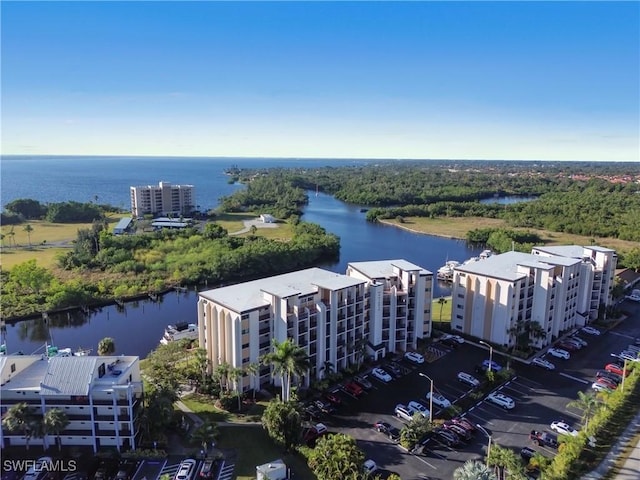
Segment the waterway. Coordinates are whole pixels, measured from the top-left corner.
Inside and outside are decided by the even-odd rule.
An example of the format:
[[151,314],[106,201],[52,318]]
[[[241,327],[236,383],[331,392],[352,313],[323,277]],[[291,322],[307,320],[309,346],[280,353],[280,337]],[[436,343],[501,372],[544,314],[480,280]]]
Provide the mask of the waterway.
[[[118,353],[138,355],[143,357],[156,347],[166,325],[178,322],[195,322],[197,318],[196,305],[198,294],[194,291],[172,292],[155,301],[151,299],[128,303],[123,307],[116,305],[104,307],[89,314],[78,312],[50,315],[47,323],[42,319],[27,320],[7,325],[6,338],[9,352],[21,351],[26,354],[43,351],[44,342],[49,341],[61,348],[90,348],[95,353],[99,340],[108,336],[114,338]],[[317,195],[312,192],[303,216],[304,220],[316,223],[341,237],[341,253],[338,263],[321,266],[336,272],[344,273],[348,262],[403,258],[434,272],[448,259],[464,260],[479,253],[478,249],[469,248],[464,241],[412,233],[398,228],[366,222],[364,213],[360,211],[362,206],[346,204],[322,193]],[[448,285],[438,282],[433,292],[435,297],[449,294]]]

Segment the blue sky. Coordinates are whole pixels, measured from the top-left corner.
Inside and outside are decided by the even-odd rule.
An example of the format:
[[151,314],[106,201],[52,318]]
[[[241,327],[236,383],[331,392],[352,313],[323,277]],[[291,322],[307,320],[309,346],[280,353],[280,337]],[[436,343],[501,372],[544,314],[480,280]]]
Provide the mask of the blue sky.
[[640,2],[358,2],[350,3],[328,2],[227,2],[3,2],[2,7],[2,154],[34,154],[408,158],[453,158],[640,161]]

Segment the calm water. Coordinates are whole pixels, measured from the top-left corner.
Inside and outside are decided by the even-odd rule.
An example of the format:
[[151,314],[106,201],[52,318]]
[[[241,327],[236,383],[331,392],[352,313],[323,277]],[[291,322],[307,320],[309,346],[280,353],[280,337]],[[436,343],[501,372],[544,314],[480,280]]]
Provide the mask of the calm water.
[[[194,183],[201,208],[216,207],[218,198],[242,187],[229,185],[223,170],[235,163],[242,167],[346,165],[355,162],[323,160],[301,161],[218,159],[91,159],[87,161],[66,158],[2,160],[2,204],[17,198],[31,198],[46,202],[74,200],[86,202],[98,195],[100,202],[127,207],[129,185],[157,183],[160,179],[176,183]],[[89,315],[78,312],[53,316],[47,326],[41,319],[24,321],[7,326],[7,343],[10,352],[31,353],[41,349],[48,337],[59,347],[96,349],[99,341],[106,336],[114,337],[118,353],[146,356],[158,343],[167,324],[183,321],[195,322],[197,294],[193,291],[167,294],[158,303],[150,300],[126,304],[124,308],[111,306]],[[303,219],[320,225],[341,238],[341,253],[339,262],[322,267],[344,274],[347,262],[403,258],[434,272],[448,259],[464,260],[479,253],[479,249],[468,248],[463,241],[416,234],[396,228],[366,222],[360,206],[345,204],[328,195],[310,192],[309,203],[304,212]],[[450,294],[447,286],[439,283],[434,290],[434,297]]]

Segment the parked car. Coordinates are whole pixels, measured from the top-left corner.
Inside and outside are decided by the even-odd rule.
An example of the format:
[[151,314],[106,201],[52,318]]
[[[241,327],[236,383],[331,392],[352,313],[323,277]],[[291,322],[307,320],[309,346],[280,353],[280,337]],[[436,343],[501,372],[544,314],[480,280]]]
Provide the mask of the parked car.
[[549,447],[554,448],[558,448],[558,443],[557,436],[546,432],[542,432],[534,430],[531,430],[530,434],[530,438],[536,445]]
[[451,407],[452,403],[441,394],[436,392],[433,393],[433,396],[430,391],[426,396],[427,400],[432,402],[434,404],[442,408],[447,408]]
[[551,423],[550,428],[559,434],[574,436],[578,436],[578,431],[573,428],[568,424],[564,421],[560,420],[559,421],[555,421]]
[[397,443],[400,439],[400,430],[387,422],[379,421],[374,424],[374,428],[379,432],[385,434],[388,438]]
[[321,400],[317,400],[313,402],[313,405],[322,412],[326,414],[331,414],[335,413],[336,409],[335,408],[332,404],[328,402],[324,402]]
[[426,361],[425,360],[424,356],[416,352],[413,352],[409,351],[404,354],[404,358],[409,361],[418,364],[422,364]]
[[570,353],[567,351],[563,349],[555,348],[549,348],[548,352],[547,353],[557,358],[568,360],[570,359]]
[[[94,480],[110,480],[114,478],[118,470],[118,461],[115,459],[103,459],[100,464],[94,475]],[[22,480],[27,480],[26,477]]]
[[547,370],[554,370],[556,366],[552,363],[544,359],[536,357],[531,361],[532,365],[534,365],[538,366]]
[[414,410],[407,406],[403,404],[397,404],[394,410],[395,415],[399,418],[409,421],[411,421],[413,418],[414,413],[416,413]]
[[459,381],[472,387],[476,387],[480,385],[480,381],[473,376],[465,372],[459,372],[457,375],[458,382]]
[[438,429],[434,430],[435,434],[435,438],[440,442],[450,447],[458,446],[461,442],[457,434],[450,430],[443,428]]
[[440,339],[440,343],[443,345],[450,347],[453,349],[457,349],[460,345],[455,339],[451,338],[448,338],[444,339]]
[[605,371],[616,374],[622,376],[628,376],[630,372],[628,371],[630,370],[624,370],[624,367],[622,367],[612,362],[612,363],[607,364],[605,367]]
[[47,467],[47,465],[51,465],[53,461],[51,457],[45,457],[47,456],[39,458],[32,464],[24,475],[23,480],[37,480],[49,471],[52,469]]
[[585,347],[587,345],[583,345],[583,343],[574,337],[569,336],[561,340],[562,343],[566,343],[574,345],[579,349],[581,349]]
[[578,336],[575,335],[569,338],[580,343],[583,347],[587,347],[589,343],[582,338]]
[[303,436],[305,443],[313,445],[316,439],[328,432],[328,429],[326,425],[322,423],[317,423],[317,424],[309,428],[304,432]]
[[117,480],[131,480],[133,477],[138,467],[139,463],[134,460],[123,460],[120,464],[117,472],[115,478]]
[[606,378],[616,383],[616,384],[620,384],[622,381],[622,376],[617,374],[601,370],[600,370],[596,372],[596,378]]
[[486,397],[486,401],[488,401],[507,410],[511,410],[511,409],[515,408],[515,402],[512,398],[500,393],[495,392],[490,394]]
[[471,422],[465,418],[463,417],[457,417],[450,420],[453,422],[462,426],[468,430],[472,432],[476,432],[476,425]]
[[218,464],[218,460],[207,458],[203,463],[199,473],[199,477],[203,480],[211,480],[216,472],[216,469]]
[[578,346],[572,343],[564,342],[558,342],[553,346],[557,349],[565,350],[568,352],[573,352],[578,350],[579,348]]
[[491,371],[497,372],[501,371],[503,367],[494,361],[491,361],[487,359],[482,362],[483,367],[488,370],[490,367]]
[[590,326],[586,326],[581,329],[582,332],[592,335],[597,336],[601,335],[601,334],[600,330]]
[[365,390],[369,390],[373,388],[373,386],[366,376],[362,376],[358,375],[353,377],[354,382],[355,382]]
[[378,470],[378,466],[377,466],[376,462],[370,459],[367,459],[364,463],[363,470],[364,468],[364,472],[367,476],[371,475]]
[[332,392],[324,393],[324,397],[330,402],[336,406],[340,406],[342,404],[342,400],[341,399],[337,394]]
[[591,387],[594,391],[599,392],[613,392],[613,389],[609,388],[609,387],[602,383],[597,382],[593,382]]
[[181,463],[175,476],[175,480],[191,480],[193,476],[196,466],[196,461],[193,459],[184,459]]
[[473,436],[470,431],[467,430],[461,426],[449,421],[443,424],[444,428],[453,432],[462,440],[467,441],[472,440]]
[[412,408],[414,412],[418,412],[419,413],[425,418],[429,418],[429,409],[428,409],[418,401],[410,401],[407,405],[411,410]]
[[361,386],[354,382],[347,382],[343,387],[344,391],[352,395],[357,397],[361,395],[363,393],[363,389]]
[[374,368],[371,373],[374,377],[383,382],[387,383],[392,381],[392,378],[390,374],[381,368]]
[[523,447],[520,451],[520,455],[523,460],[527,461],[531,459],[537,452],[533,449],[529,447]]
[[386,370],[387,371],[397,378],[401,377],[402,376],[404,372],[402,367],[398,364],[394,362],[389,362],[384,365],[384,366]]
[[615,382],[606,377],[601,377],[596,379],[596,383],[602,384],[603,385],[613,390],[615,390],[618,386],[619,385]]
[[465,342],[464,338],[458,335],[446,334],[439,339],[442,340],[452,340],[459,344],[464,344]]

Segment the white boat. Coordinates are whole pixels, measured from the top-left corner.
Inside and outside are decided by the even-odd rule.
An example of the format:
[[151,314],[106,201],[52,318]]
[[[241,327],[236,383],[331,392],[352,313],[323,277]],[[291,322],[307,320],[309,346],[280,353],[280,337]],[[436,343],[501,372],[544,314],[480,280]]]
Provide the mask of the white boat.
[[438,279],[451,281],[453,277],[453,272],[454,268],[460,266],[460,262],[453,260],[446,262],[444,266],[440,267],[437,272],[437,277]]
[[173,325],[169,325],[165,330],[163,337],[160,342],[160,343],[165,345],[171,342],[185,339],[194,340],[198,338],[198,328],[197,324],[183,322]]
[[493,251],[489,249],[486,249],[481,252],[479,256],[479,259],[486,259],[492,256],[493,255]]

